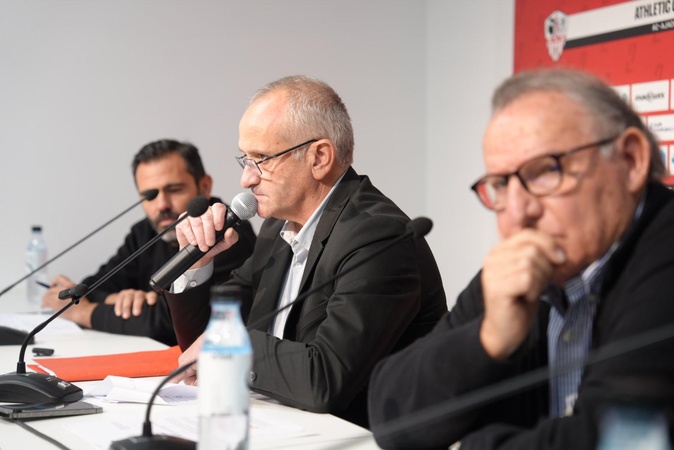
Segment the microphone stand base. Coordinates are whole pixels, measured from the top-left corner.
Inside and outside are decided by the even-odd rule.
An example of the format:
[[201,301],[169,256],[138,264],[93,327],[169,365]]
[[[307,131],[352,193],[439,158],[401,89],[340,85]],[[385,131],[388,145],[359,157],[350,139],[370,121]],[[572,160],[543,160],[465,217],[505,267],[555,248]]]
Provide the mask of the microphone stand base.
[[67,403],[77,401],[83,399],[83,391],[78,387],[55,376],[33,372],[21,373],[13,373],[0,375],[0,402],[13,403],[29,403],[33,404],[44,403]]
[[110,450],[196,450],[196,443],[192,441],[177,437],[164,435],[153,435],[151,436],[138,436],[118,441],[114,441],[110,446]]

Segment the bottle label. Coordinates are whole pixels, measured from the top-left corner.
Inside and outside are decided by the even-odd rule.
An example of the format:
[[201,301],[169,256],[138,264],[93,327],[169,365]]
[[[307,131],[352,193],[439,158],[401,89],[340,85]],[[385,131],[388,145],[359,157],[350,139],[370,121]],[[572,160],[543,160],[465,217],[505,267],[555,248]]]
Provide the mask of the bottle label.
[[[42,251],[28,251],[26,257],[26,268],[27,272],[31,272],[42,265],[47,261],[47,256],[46,252]],[[46,277],[46,268],[43,268],[37,272],[33,275],[40,277],[40,281],[44,281],[43,278]]]
[[198,360],[198,400],[200,416],[248,414],[249,405],[249,389],[248,382],[251,365],[251,355],[248,351],[234,354],[230,353],[207,351],[202,351]]
[[[210,350],[205,346],[200,353],[198,361],[198,381],[199,435],[198,450],[247,450],[249,438],[249,389],[248,382],[251,365],[251,356],[250,349],[245,347],[236,347],[232,348],[220,347]],[[228,352],[229,350],[239,350],[235,353]]]
[[[46,291],[44,287],[38,284],[38,282],[44,284],[48,283],[47,271],[46,268],[42,268],[42,269],[30,276],[26,282],[27,289],[26,290],[28,303],[32,306],[39,306],[42,298]],[[46,251],[34,248],[26,252],[26,269],[28,273],[44,264],[47,260],[47,256]]]

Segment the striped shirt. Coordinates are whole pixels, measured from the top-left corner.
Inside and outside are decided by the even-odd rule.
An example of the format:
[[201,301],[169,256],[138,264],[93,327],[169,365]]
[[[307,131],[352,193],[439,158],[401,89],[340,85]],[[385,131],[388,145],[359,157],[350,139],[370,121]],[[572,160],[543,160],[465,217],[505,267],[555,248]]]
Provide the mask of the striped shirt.
[[[547,334],[548,338],[548,354],[550,373],[550,417],[560,417],[570,415],[574,407],[583,371],[582,365],[573,363],[586,359],[592,344],[592,332],[593,322],[599,301],[601,289],[607,262],[620,244],[619,240],[598,260],[593,263],[579,275],[566,282],[563,289],[549,288],[543,296],[543,300],[551,304]],[[643,208],[644,200],[643,196],[635,212],[634,222],[638,219]]]

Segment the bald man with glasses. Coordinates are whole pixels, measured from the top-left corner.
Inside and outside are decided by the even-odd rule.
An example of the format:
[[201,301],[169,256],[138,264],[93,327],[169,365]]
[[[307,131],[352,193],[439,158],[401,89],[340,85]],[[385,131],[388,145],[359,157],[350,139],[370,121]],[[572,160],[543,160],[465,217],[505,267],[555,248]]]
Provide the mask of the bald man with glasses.
[[[382,448],[434,448],[544,450],[612,449],[609,420],[616,419],[618,431],[643,426],[631,435],[668,437],[668,426],[672,430],[674,397],[674,339],[584,366],[601,348],[626,349],[625,341],[674,322],[674,194],[662,185],[665,170],[656,139],[635,112],[606,84],[588,73],[551,69],[519,73],[504,82],[494,94],[492,115],[482,142],[486,174],[471,186],[484,206],[494,212],[501,240],[485,257],[483,268],[460,295],[455,306],[427,336],[377,365],[370,383],[370,418],[375,437]],[[619,448],[672,448],[630,443],[623,440]]]
[[[241,186],[251,190],[258,202],[258,215],[264,218],[252,256],[234,273],[226,284],[242,288],[242,313],[250,329],[254,357],[250,388],[288,405],[315,412],[330,413],[367,427],[366,395],[369,376],[376,362],[429,332],[447,310],[441,277],[430,248],[424,239],[395,241],[406,232],[409,218],[365,176],[357,174],[352,166],[354,139],[349,115],[339,95],[324,82],[305,76],[292,76],[270,83],[254,95],[239,124],[239,147],[242,154],[236,158],[242,169]],[[180,346],[185,350],[181,364],[196,359],[210,310],[208,294],[197,281],[208,268],[213,255],[235,243],[236,231],[231,229],[225,233],[225,239],[173,284],[193,287],[167,296]],[[215,243],[214,232],[224,226],[225,206],[217,203],[203,217],[186,219],[177,230],[182,247],[189,243],[205,252]],[[192,370],[185,373],[187,383],[197,382],[199,374]],[[268,315],[281,307],[288,307],[274,317]],[[291,304],[296,298],[314,292],[296,304]]]

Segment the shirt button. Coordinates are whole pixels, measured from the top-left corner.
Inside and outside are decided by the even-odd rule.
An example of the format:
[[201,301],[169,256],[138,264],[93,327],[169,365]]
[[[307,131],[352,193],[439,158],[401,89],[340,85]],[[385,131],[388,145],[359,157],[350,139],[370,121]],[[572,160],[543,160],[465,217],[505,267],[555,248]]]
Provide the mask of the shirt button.
[[193,288],[197,286],[197,282],[193,280],[189,282],[189,286]]
[[563,335],[562,339],[563,339],[564,342],[568,343],[572,341],[573,339],[573,333],[570,331],[566,331]]

